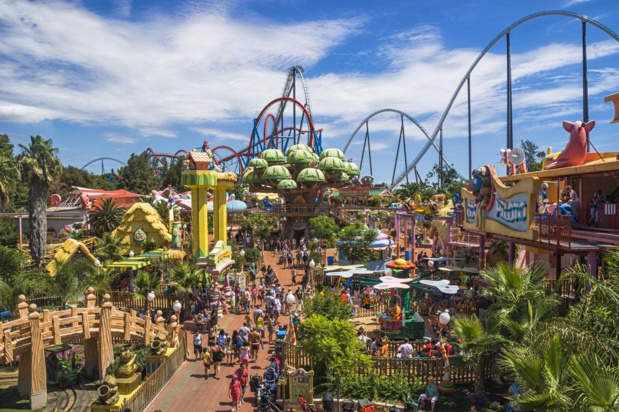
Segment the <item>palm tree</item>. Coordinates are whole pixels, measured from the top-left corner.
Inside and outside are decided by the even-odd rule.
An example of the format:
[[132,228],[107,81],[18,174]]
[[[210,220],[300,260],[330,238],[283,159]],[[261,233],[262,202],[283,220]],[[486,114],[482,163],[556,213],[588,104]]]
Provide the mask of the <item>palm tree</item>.
[[568,389],[568,393],[574,401],[575,410],[588,411],[600,411],[609,412],[619,410],[619,367],[615,366],[612,367],[605,364],[602,359],[594,353],[589,353],[580,357],[573,357],[570,362],[569,369],[573,382]]
[[484,295],[492,299],[494,303],[490,306],[488,315],[496,317],[498,321],[510,320],[515,321],[528,317],[529,303],[547,301],[550,307],[557,304],[558,300],[556,296],[546,296],[543,280],[548,270],[548,264],[541,262],[536,262],[523,270],[501,261],[495,268],[482,272],[482,277],[489,285],[484,291]]
[[465,355],[462,359],[462,363],[454,366],[463,367],[473,367],[475,372],[474,385],[474,394],[479,399],[484,396],[483,367],[483,359],[487,356],[498,351],[507,341],[495,332],[498,325],[487,323],[487,329],[475,315],[471,316],[463,316],[457,315],[452,319],[453,323],[453,328],[461,342],[457,343]]
[[134,284],[139,290],[134,294],[137,298],[144,299],[145,303],[145,312],[148,307],[148,301],[146,298],[149,292],[158,290],[160,283],[159,279],[144,270],[139,270],[136,278]]
[[10,203],[10,195],[15,186],[15,181],[20,178],[19,170],[16,166],[13,158],[4,156],[5,155],[0,154],[0,206],[4,207]]
[[177,291],[185,293],[186,292],[190,292],[196,288],[200,282],[202,277],[202,270],[198,267],[194,265],[183,262],[178,265],[172,270],[172,281],[176,283],[176,287]]
[[525,392],[518,397],[518,402],[523,410],[533,409],[537,411],[560,410],[570,410],[570,400],[566,392],[569,379],[570,352],[562,343],[559,335],[554,335],[545,348],[522,347],[505,350],[498,362],[499,366],[508,371],[511,375],[515,376],[517,381],[521,383]]
[[95,235],[100,236],[107,232],[111,232],[117,228],[121,222],[125,212],[125,209],[118,206],[116,201],[111,198],[107,198],[96,204],[93,209],[93,213],[89,220],[89,223]]
[[58,295],[61,297],[61,308],[64,308],[68,301],[75,300],[84,295],[88,287],[92,286],[91,279],[95,278],[99,270],[93,263],[85,259],[66,262],[55,261],[56,269],[55,284]]
[[104,233],[102,237],[97,238],[97,247],[94,255],[103,261],[116,261],[122,259],[122,248],[120,245],[121,239],[117,239],[112,237],[110,233]]
[[29,146],[19,145],[22,150],[19,162],[22,178],[29,184],[29,200],[28,205],[29,219],[31,256],[37,267],[41,267],[45,253],[47,237],[47,217],[46,212],[49,186],[61,175],[62,165],[56,154],[58,149],[54,148],[51,139],[45,140],[40,136],[31,137]]

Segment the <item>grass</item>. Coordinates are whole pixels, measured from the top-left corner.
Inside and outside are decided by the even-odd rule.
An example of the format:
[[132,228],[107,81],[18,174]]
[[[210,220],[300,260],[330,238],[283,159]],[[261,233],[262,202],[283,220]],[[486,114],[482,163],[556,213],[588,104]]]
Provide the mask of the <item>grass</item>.
[[[3,405],[0,408],[0,412],[12,412],[19,411],[30,410],[29,405],[29,399],[20,397],[15,387],[4,389],[0,389],[0,405]],[[35,410],[35,412],[42,412],[45,408]]]

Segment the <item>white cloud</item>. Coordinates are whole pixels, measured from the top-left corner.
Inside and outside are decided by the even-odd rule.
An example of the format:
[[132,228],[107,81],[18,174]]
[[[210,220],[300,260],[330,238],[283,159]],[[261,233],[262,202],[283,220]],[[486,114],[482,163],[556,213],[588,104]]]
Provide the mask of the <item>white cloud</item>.
[[114,143],[125,144],[132,144],[136,143],[137,140],[134,138],[126,136],[124,136],[112,133],[107,133],[103,136],[105,136],[106,141]]
[[214,139],[223,144],[226,140],[243,141],[247,142],[249,139],[248,135],[244,134],[234,133],[223,129],[205,128],[192,128],[192,132],[193,131],[202,135],[206,137],[209,137]]

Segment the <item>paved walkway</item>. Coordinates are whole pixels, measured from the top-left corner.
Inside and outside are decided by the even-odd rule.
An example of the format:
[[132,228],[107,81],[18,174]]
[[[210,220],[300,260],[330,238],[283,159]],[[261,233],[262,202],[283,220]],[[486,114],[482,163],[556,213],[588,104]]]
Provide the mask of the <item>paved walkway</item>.
[[[228,389],[231,377],[235,370],[239,367],[238,363],[228,366],[222,362],[220,380],[213,379],[213,370],[211,366],[211,375],[205,380],[203,365],[201,361],[191,361],[185,363],[147,411],[152,412],[191,412],[195,411],[226,412],[232,409],[231,401],[228,397]],[[291,271],[287,269],[277,263],[278,256],[268,250],[265,254],[265,265],[271,264],[276,270],[282,286],[292,288]],[[249,364],[250,376],[256,374],[262,375],[264,370],[269,363],[267,359],[274,349],[274,345],[265,345],[265,350],[260,350],[257,362]],[[223,317],[218,324],[231,333],[241,327],[246,314],[244,313],[239,315],[230,314]],[[245,403],[238,408],[238,412],[247,412],[255,410],[253,405],[254,399],[248,385],[246,392]],[[188,349],[193,360],[193,333],[188,331]],[[193,329],[193,322],[185,322],[185,328],[189,331]],[[206,335],[202,335],[204,343],[208,340]],[[281,315],[280,322],[287,318]]]

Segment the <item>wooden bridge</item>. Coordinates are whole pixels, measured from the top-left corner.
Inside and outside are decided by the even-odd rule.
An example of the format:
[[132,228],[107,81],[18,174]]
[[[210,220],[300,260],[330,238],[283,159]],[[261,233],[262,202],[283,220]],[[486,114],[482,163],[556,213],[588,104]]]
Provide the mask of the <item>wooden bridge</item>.
[[113,344],[117,340],[140,342],[148,345],[153,337],[160,332],[166,333],[171,345],[174,341],[178,332],[176,315],[172,316],[167,331],[160,311],[154,324],[149,317],[142,319],[138,317],[135,311],[125,312],[117,310],[109,300],[109,295],[105,295],[101,307],[95,307],[96,299],[93,288],[89,288],[89,293],[86,297],[86,308],[75,308],[59,311],[43,310],[41,314],[37,312],[37,308],[35,304],[28,305],[24,296],[20,296],[18,305],[19,319],[6,323],[0,323],[0,363],[11,363],[19,354],[18,392],[23,396],[30,395],[31,410],[46,406],[47,400],[47,380],[44,347],[50,345],[79,342],[84,344],[85,372],[87,376],[94,377],[97,372],[100,380],[104,377],[106,369],[114,361]]

